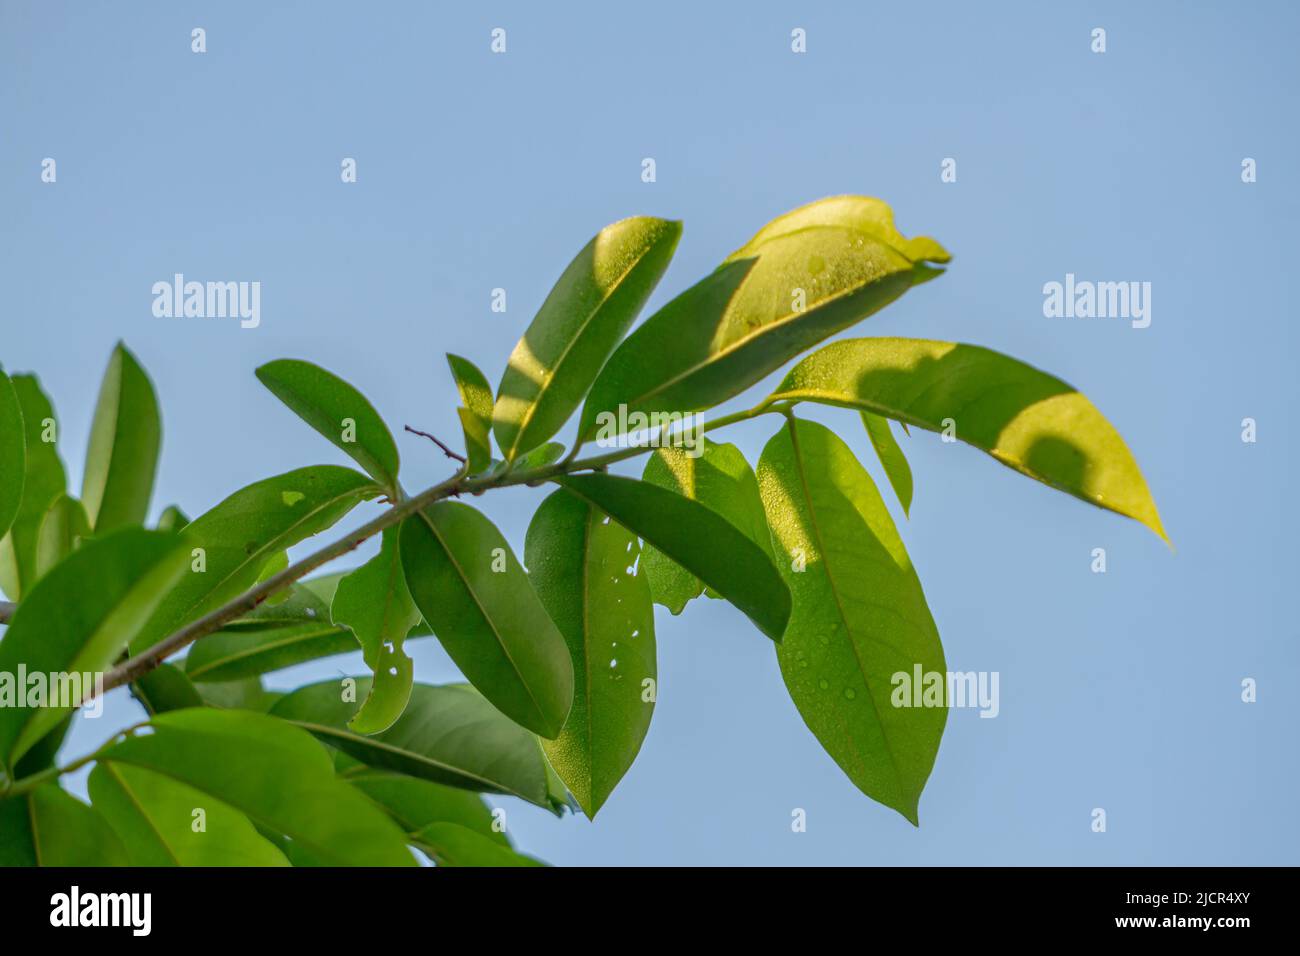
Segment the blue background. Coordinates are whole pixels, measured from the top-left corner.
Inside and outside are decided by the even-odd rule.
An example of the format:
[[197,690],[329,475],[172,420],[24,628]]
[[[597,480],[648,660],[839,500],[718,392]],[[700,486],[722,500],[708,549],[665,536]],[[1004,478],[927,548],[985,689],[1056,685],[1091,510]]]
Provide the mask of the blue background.
[[[642,754],[595,824],[502,800],[519,846],[554,863],[926,864],[1297,863],[1295,548],[1295,316],[1290,278],[1297,218],[1295,95],[1300,8],[1291,3],[997,4],[604,4],[182,3],[78,4],[2,0],[0,22],[0,359],[10,371],[37,370],[62,417],[62,455],[78,483],[98,379],[115,340],[125,339],[152,374],[163,403],[165,439],[154,511],[174,501],[196,515],[241,485],[309,463],[345,460],[255,382],[253,367],[280,355],[312,359],[359,385],[392,423],[458,435],[446,350],[474,358],[495,383],[509,351],[567,261],[601,225],[640,212],[685,220],[684,239],[651,309],[702,276],[772,216],[823,195],[856,191],[889,200],[904,233],[934,235],[955,253],[948,275],[909,294],[853,332],[952,339],[995,347],[1058,374],[1087,393],[1135,449],[1177,551],[1140,526],[1029,482],[975,451],[920,432],[903,441],[917,478],[912,519],[899,522],[941,629],[951,669],[1001,672],[1001,716],[954,710],[914,827],[859,793],[820,749],[785,694],[770,643],[722,602],[695,601],[679,619],[658,610],[660,702]],[[260,280],[263,323],[153,318],[151,286],[178,271],[195,280]],[[1151,281],[1153,323],[1043,318],[1041,286],[1070,272],[1082,279]],[[518,549],[540,490],[509,490],[482,501]],[[78,721],[65,754],[83,753],[139,712],[119,691],[101,721]],[[444,478],[448,465],[422,439],[399,434],[408,489]],[[420,680],[455,680],[455,670],[434,640],[411,643]],[[274,675],[280,688],[362,667],[357,654]],[[835,425],[880,477],[854,414],[809,413]],[[762,419],[733,431],[752,461],[775,423]],[[508,54],[490,54],[489,31],[507,28]],[[357,158],[359,183],[340,183],[341,158]],[[1109,573],[1090,573],[1092,548],[1107,548]],[[58,160],[58,184],[40,182],[42,158]],[[1258,160],[1258,183],[1241,183],[1242,157]],[[1258,703],[1240,702],[1242,678],[1258,680]],[[1240,441],[1243,417],[1258,419],[1258,443]],[[792,28],[807,29],[808,53],[790,52]],[[189,51],[194,26],[207,29],[207,54]],[[488,309],[496,286],[508,289],[508,313]],[[940,183],[943,158],[958,160],[958,182]],[[641,158],[656,158],[658,182],[641,182]],[[1108,52],[1092,54],[1090,31],[1107,29]],[[1107,809],[1108,832],[1091,832],[1092,808]],[[792,809],[807,810],[807,833],[791,832]]]

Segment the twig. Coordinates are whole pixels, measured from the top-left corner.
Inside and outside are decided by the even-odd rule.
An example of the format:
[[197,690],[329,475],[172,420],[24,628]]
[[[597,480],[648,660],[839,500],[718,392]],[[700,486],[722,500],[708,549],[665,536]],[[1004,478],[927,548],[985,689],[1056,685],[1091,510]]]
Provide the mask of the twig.
[[11,619],[16,609],[16,605],[7,601],[0,601],[0,624],[7,624]]
[[[408,430],[432,439],[451,457],[462,462],[462,467],[454,477],[395,504],[366,524],[334,543],[300,560],[206,615],[184,626],[142,652],[115,667],[104,676],[103,692],[135,681],[156,668],[169,656],[252,610],[272,594],[285,588],[328,562],[349,552],[365,541],[436,501],[463,494],[478,494],[490,488],[540,483],[570,472],[602,470],[610,464],[648,452],[650,446],[626,448],[571,462],[559,462],[524,471],[469,477],[462,457],[452,452],[434,437],[406,426]],[[706,431],[768,413],[785,411],[781,406],[764,403],[749,410],[721,417],[703,426]]]
[[406,424],[404,427],[406,431],[426,438],[432,441],[443,451],[446,456],[463,464],[467,461],[466,457],[455,452],[435,436],[431,434],[412,427]]

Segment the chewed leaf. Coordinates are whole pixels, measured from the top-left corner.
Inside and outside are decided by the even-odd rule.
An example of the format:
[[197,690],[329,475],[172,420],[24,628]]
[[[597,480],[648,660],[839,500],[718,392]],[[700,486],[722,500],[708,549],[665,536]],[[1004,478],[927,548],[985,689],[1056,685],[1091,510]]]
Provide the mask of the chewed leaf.
[[361,645],[366,663],[375,674],[370,690],[361,708],[351,719],[348,726],[357,733],[372,734],[386,730],[401,716],[410,694],[413,680],[413,662],[403,649],[403,641],[421,617],[407,589],[398,548],[396,527],[383,531],[381,551],[379,555],[339,581],[331,611],[334,624],[349,626]]

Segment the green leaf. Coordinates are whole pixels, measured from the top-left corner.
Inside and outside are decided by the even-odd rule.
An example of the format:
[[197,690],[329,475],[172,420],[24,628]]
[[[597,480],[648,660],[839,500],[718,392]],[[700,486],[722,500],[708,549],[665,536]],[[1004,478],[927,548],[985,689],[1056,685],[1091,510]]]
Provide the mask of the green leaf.
[[467,409],[459,408],[457,412],[462,425],[462,431],[466,452],[467,473],[473,475],[486,470],[491,464],[490,432],[481,420]]
[[61,494],[52,501],[41,521],[37,532],[36,571],[38,577],[43,576],[92,534],[88,518],[80,501],[66,494]]
[[[499,713],[482,695],[467,685],[414,685],[406,711],[390,729],[371,737],[351,732],[346,725],[358,708],[354,700],[344,700],[344,692],[353,689],[350,683],[329,680],[298,689],[277,702],[270,713],[296,724],[365,765],[468,790],[511,794],[549,810],[555,808],[550,795],[546,762],[536,737]],[[355,694],[368,693],[368,677],[355,680]]]
[[653,712],[657,680],[653,608],[649,587],[637,564],[641,554],[636,537],[581,499],[561,489],[544,500],[529,525],[524,554],[536,591],[567,643],[575,675],[574,703],[566,724],[557,739],[541,743],[550,762],[589,817],[593,818],[632,764],[648,730]]
[[889,419],[863,410],[861,417],[869,437],[889,481],[899,500],[905,515],[909,515],[913,492],[913,479],[911,469],[903,452],[893,435],[889,423]]
[[548,442],[529,451],[517,459],[516,470],[521,471],[535,470],[560,460],[565,450],[563,443]]
[[787,689],[809,728],[844,772],[868,796],[894,809],[916,825],[918,799],[934,763],[947,714],[942,694],[936,707],[894,706],[894,674],[947,674],[942,647],[917,576],[885,506],[869,475],[841,440],[818,423],[792,421],[767,443],[759,462],[758,479],[783,574],[794,596],[794,610],[777,656]]
[[15,765],[12,779],[19,780],[54,767],[59,753],[75,713],[70,712],[50,731],[34,744]]
[[764,635],[779,643],[790,614],[790,593],[766,551],[716,512],[683,496],[643,481],[598,473],[566,476],[555,481],[612,517],[629,530],[698,577],[747,615]]
[[491,463],[491,436],[493,399],[491,389],[484,375],[474,364],[459,356],[448,353],[447,357],[463,407],[458,410],[464,437],[469,474],[477,474],[488,468]]
[[409,836],[432,823],[454,823],[474,830],[501,846],[510,847],[506,833],[494,829],[493,813],[481,796],[472,792],[393,772],[374,770],[340,753],[336,756],[336,769],[343,760],[347,766],[339,772],[348,782],[386,810]]
[[581,402],[602,367],[654,289],[670,261],[681,232],[681,223],[648,217],[632,217],[606,227],[590,241],[564,271],[511,356],[496,395],[493,429],[507,463],[553,436]]
[[774,220],[711,274],[648,318],[613,354],[595,382],[583,410],[579,434],[585,440],[592,437],[603,416],[618,415],[620,405],[632,413],[690,412],[707,409],[741,392],[813,345],[870,315],[937,272],[925,262],[947,262],[950,256],[933,239],[905,239],[894,229],[890,208],[880,200],[842,195],[812,203]]
[[22,499],[8,532],[0,542],[0,586],[12,601],[20,601],[37,580],[36,557],[39,527],[51,502],[66,490],[66,476],[57,452],[56,442],[58,426],[50,403],[33,375],[12,376],[11,384],[21,406],[25,443],[25,463]]
[[215,683],[206,683],[195,685],[204,703],[210,706],[225,709],[245,709],[267,714],[276,702],[286,696],[284,692],[267,690],[262,685],[260,678],[250,677],[245,679]]
[[1090,503],[1138,520],[1168,541],[1144,478],[1121,436],[1084,396],[1058,379],[997,352],[975,346],[915,339],[878,338],[839,340],[798,363],[772,395],[771,400],[810,401],[869,411],[932,431],[942,431],[950,421],[957,438],[985,451],[1007,466]]
[[255,371],[261,382],[313,428],[351,457],[390,494],[396,494],[398,487],[399,455],[392,436],[382,419],[367,399],[349,383],[316,365],[301,360],[283,359],[264,364]]
[[0,767],[9,768],[71,709],[78,683],[83,697],[93,690],[93,674],[108,670],[185,567],[185,552],[177,535],[141,529],[123,529],[84,545],[42,578],[18,607],[0,645],[0,675],[16,675],[21,664],[29,674],[78,676],[78,680],[47,689],[51,692],[43,706],[29,694],[16,695],[12,703],[4,700],[4,677],[0,681]]
[[210,796],[247,816],[253,823],[289,837],[309,853],[332,865],[394,866],[414,864],[399,828],[364,796],[335,776],[329,754],[305,732],[273,717],[242,710],[222,710],[206,707],[171,712],[153,718],[149,734],[132,736],[104,751],[100,760],[149,770]]
[[[659,449],[648,459],[642,480],[695,501],[717,513],[756,544],[771,558],[773,554],[767,522],[754,473],[738,448],[731,444],[718,444],[705,439],[701,454],[693,456],[684,448],[668,447]],[[642,556],[642,563],[655,601],[666,607],[675,615],[681,613],[687,603],[706,590],[702,581],[655,547],[647,545]],[[718,595],[710,589],[710,596]]]
[[462,407],[489,428],[491,427],[494,401],[491,388],[484,374],[468,359],[449,353],[446,357],[456,384]]
[[204,705],[204,701],[193,684],[183,671],[171,664],[164,663],[131,684],[131,693],[151,717],[166,712]]
[[[318,593],[313,582],[320,582],[322,577],[310,581],[292,583],[281,592],[281,601],[264,601],[247,614],[228,625],[227,628],[260,627],[290,623],[321,623],[329,621],[333,593],[332,589],[328,601]],[[282,567],[287,567],[287,553],[280,551],[285,563]],[[343,573],[336,575],[333,584],[335,588]],[[265,577],[265,566],[261,575]],[[273,559],[278,563],[279,557]]]
[[289,866],[283,854],[262,836],[243,814],[208,794],[159,773],[111,761],[100,761],[89,775],[88,788],[92,802],[122,838],[131,866]]
[[161,441],[161,418],[153,386],[144,370],[122,343],[114,349],[102,383],[92,425],[83,478],[82,497],[91,526],[100,534],[125,526],[142,524],[147,513],[156,475]]
[[358,650],[357,639],[347,628],[333,626],[326,620],[316,623],[269,625],[254,628],[224,629],[195,642],[186,658],[185,667],[189,679],[206,683],[235,681],[287,668],[308,661]]
[[398,545],[398,528],[383,530],[380,554],[340,580],[332,606],[333,623],[348,626],[361,646],[366,663],[374,675],[369,694],[349,725],[350,729],[359,734],[375,734],[387,729],[400,717],[408,701],[413,680],[413,662],[403,649],[404,639],[421,617],[412,600],[405,581]]
[[176,505],[169,505],[161,514],[157,524],[158,530],[173,531],[180,531],[189,524],[190,520],[186,514]]
[[562,729],[573,700],[573,670],[563,637],[555,627],[504,537],[484,515],[464,503],[441,501],[401,523],[400,552],[409,592],[420,612],[462,673],[505,715],[546,738],[554,738]]
[[539,861],[496,843],[479,833],[454,823],[438,822],[424,827],[414,835],[412,842],[431,856],[440,866],[463,867],[537,867],[545,865]]
[[18,513],[22,500],[26,463],[26,454],[22,408],[10,378],[0,368],[0,539],[4,538]]
[[277,553],[329,527],[359,503],[379,491],[367,478],[347,468],[324,465],[301,469],[258,482],[235,493],[189,524],[182,534],[192,549],[190,570],[171,591],[131,647],[136,653],[188,622],[201,617],[253,586],[266,563]]
[[0,866],[94,867],[125,866],[129,862],[126,851],[117,835],[99,811],[83,803],[52,784],[44,784],[23,795],[0,801]]

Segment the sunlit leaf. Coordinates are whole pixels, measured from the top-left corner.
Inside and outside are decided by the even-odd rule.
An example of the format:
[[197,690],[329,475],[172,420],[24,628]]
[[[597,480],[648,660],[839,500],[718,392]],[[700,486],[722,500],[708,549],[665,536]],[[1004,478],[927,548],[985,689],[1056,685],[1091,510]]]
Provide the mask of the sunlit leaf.
[[610,358],[594,384],[583,410],[579,432],[584,441],[595,435],[602,415],[618,415],[621,405],[627,413],[688,412],[707,409],[739,393],[828,336],[849,327],[937,273],[925,262],[947,263],[949,256],[937,242],[928,238],[906,239],[894,228],[890,208],[878,199],[841,195],[806,205],[772,221],[709,276],[671,301],[636,329]]
[[802,421],[785,427],[767,443],[759,462],[758,479],[778,555],[778,565],[794,597],[794,609],[777,657],[787,689],[809,728],[844,772],[865,793],[916,823],[919,797],[933,765],[946,718],[946,700],[942,691],[935,706],[895,706],[895,675],[947,678],[943,651],[919,581],[881,497],[868,474],[841,439],[819,424]]
[[869,411],[932,431],[945,431],[986,452],[1009,467],[1088,502],[1138,520],[1167,540],[1149,489],[1131,453],[1117,431],[1084,396],[1060,380],[1000,353],[976,346],[914,339],[874,338],[837,341],[799,362],[773,394],[774,399],[818,402]]
[[511,355],[497,393],[493,428],[498,443],[507,462],[552,437],[579,405],[603,365],[637,315],[667,267],[680,236],[680,223],[649,217],[634,217],[612,224],[596,235],[567,267]]
[[490,428],[494,403],[492,390],[484,374],[468,359],[448,353],[447,360],[456,384],[461,404],[470,413]]

